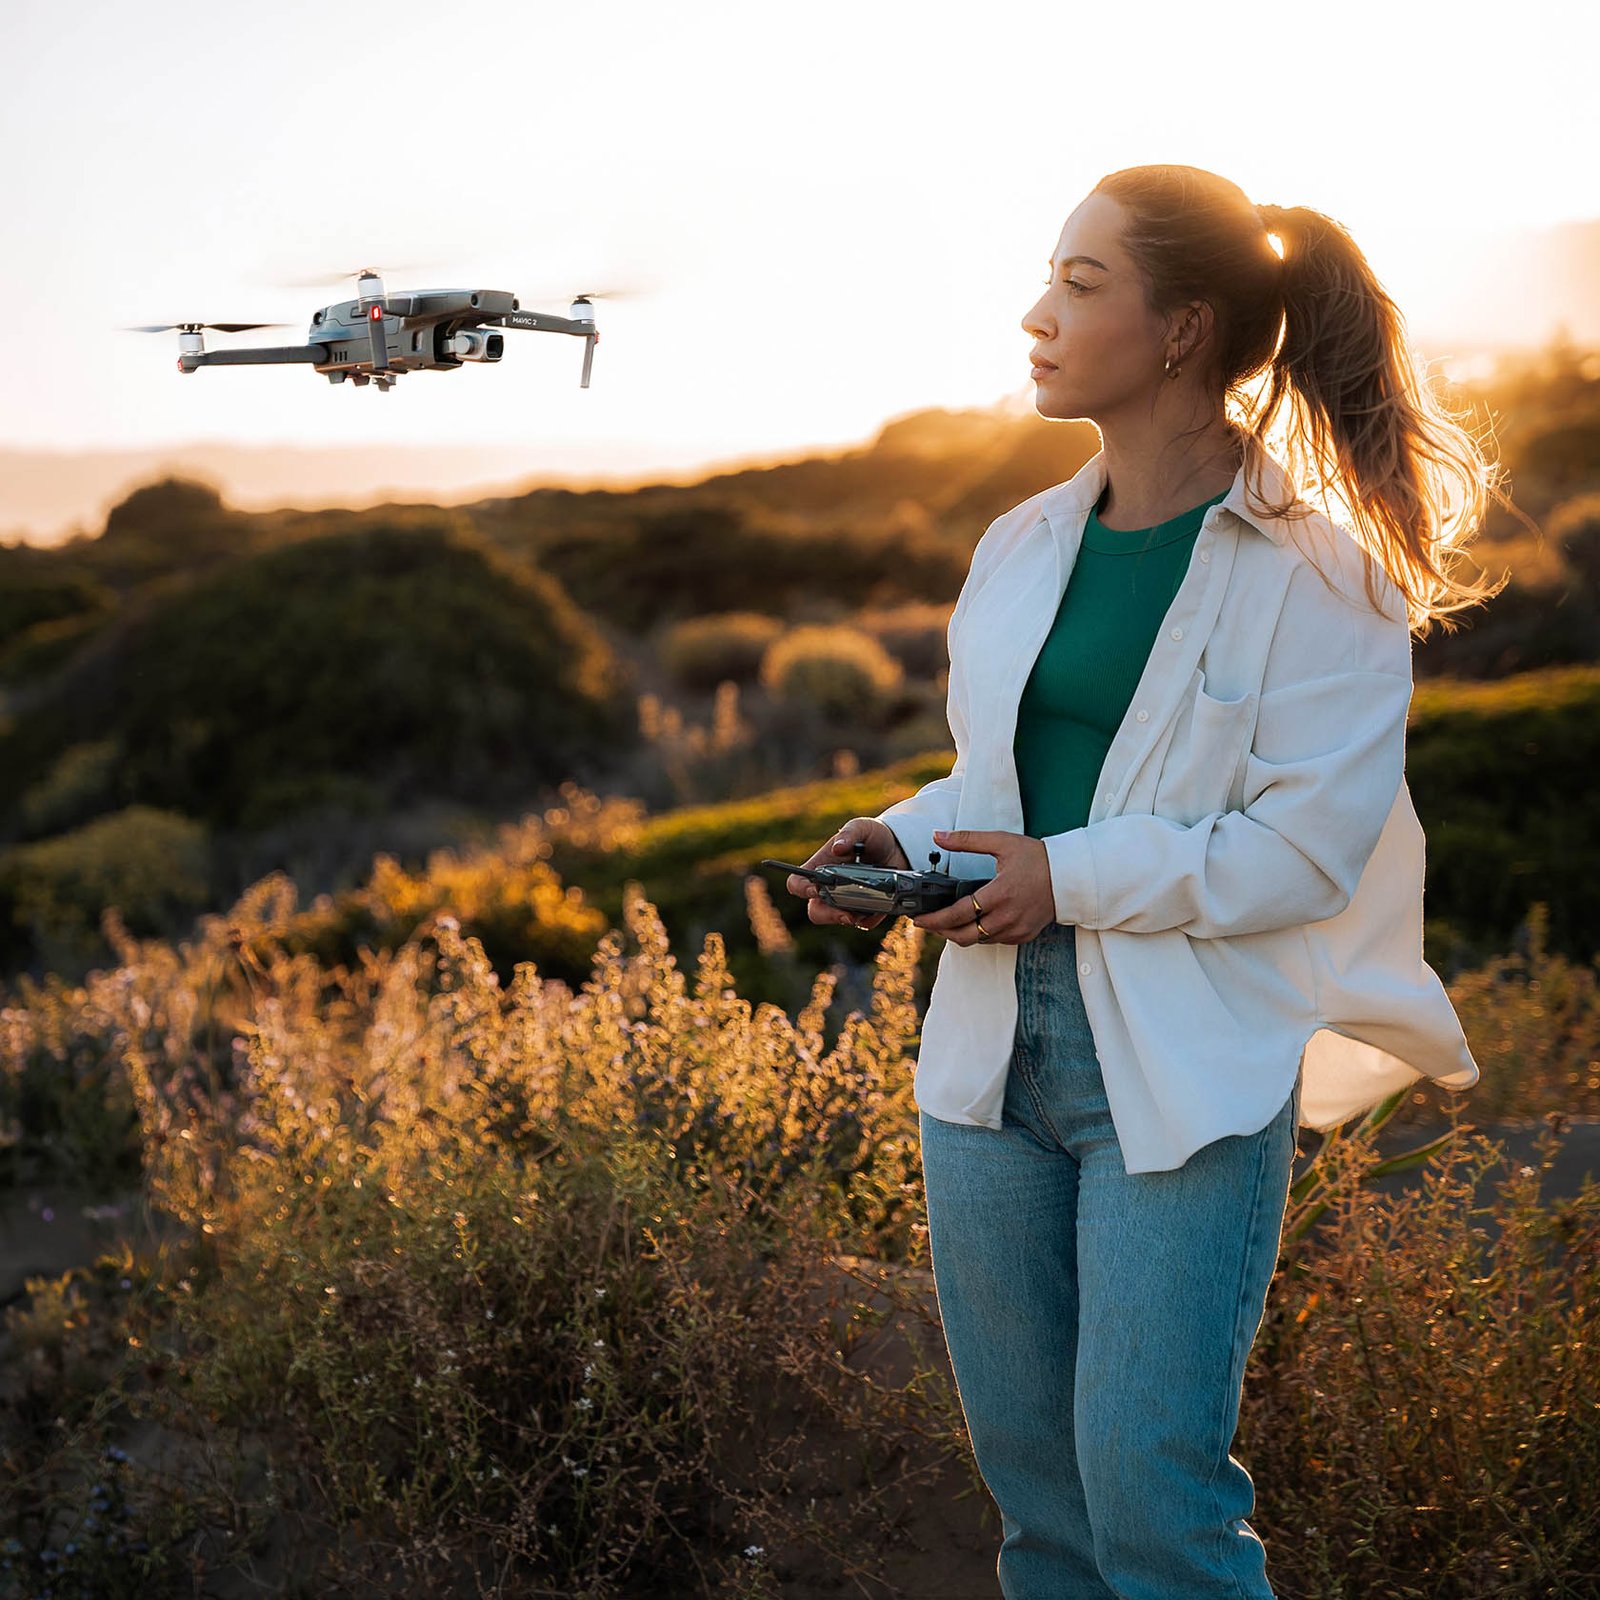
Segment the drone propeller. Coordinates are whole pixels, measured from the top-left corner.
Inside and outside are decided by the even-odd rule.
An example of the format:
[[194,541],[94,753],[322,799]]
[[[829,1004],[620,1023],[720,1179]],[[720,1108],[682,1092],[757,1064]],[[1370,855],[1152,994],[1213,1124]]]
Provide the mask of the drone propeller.
[[380,267],[365,267],[349,271],[331,272],[312,277],[300,277],[274,280],[279,286],[289,288],[321,288],[333,283],[368,275],[385,276],[396,273],[406,273],[430,270],[427,263],[396,263],[392,262]]
[[650,291],[636,286],[615,288],[567,294],[562,291],[537,292],[520,296],[527,301],[555,301],[563,299],[571,301],[591,301],[599,299],[613,300],[638,298]]
[[155,333],[170,331],[192,332],[207,328],[229,332],[235,332],[292,325],[276,322],[260,323],[231,323],[187,322],[177,324],[126,326],[121,330]]

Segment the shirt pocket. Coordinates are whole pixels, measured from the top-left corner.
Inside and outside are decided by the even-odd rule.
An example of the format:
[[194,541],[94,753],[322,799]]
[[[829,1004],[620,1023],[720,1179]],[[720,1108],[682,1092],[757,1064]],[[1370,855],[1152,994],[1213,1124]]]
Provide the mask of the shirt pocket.
[[1245,765],[1253,732],[1259,695],[1253,691],[1232,699],[1219,697],[1208,688],[1202,669],[1196,668],[1190,682],[1190,691],[1176,711],[1172,737],[1165,750],[1153,797],[1153,813],[1189,826],[1212,813],[1241,808]]

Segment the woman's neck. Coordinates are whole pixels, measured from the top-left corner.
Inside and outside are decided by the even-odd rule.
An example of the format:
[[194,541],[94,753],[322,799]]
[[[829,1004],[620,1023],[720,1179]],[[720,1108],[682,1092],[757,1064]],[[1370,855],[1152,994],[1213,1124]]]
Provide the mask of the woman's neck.
[[1134,531],[1158,525],[1219,494],[1232,486],[1242,459],[1242,445],[1238,433],[1231,428],[1208,449],[1203,441],[1174,466],[1171,449],[1119,451],[1108,438],[1105,442],[1107,481],[1098,515],[1101,524],[1112,530]]

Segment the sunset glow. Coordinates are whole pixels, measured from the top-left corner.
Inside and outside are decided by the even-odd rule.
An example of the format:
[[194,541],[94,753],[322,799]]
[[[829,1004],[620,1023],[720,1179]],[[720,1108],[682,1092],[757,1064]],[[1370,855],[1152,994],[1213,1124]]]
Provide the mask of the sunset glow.
[[[504,451],[513,469],[613,472],[863,441],[886,418],[925,406],[975,406],[1030,394],[1020,316],[1035,297],[1037,270],[1068,211],[1104,172],[1146,161],[1181,161],[1226,173],[1255,199],[1327,210],[1361,243],[1429,357],[1465,360],[1476,346],[1541,338],[1582,297],[1541,254],[1557,229],[1600,216],[1600,176],[1570,154],[1596,149],[1593,16],[1554,4],[1528,3],[1485,20],[1358,0],[1338,20],[1252,0],[1153,49],[1149,10],[1088,12],[1009,0],[987,7],[823,3],[783,12],[714,0],[666,9],[634,1],[550,14],[487,0],[468,35],[442,34],[439,8],[408,0],[385,5],[382,64],[349,51],[355,9],[296,0],[263,13],[163,0],[143,9],[16,0],[0,13],[0,50],[10,65],[0,119],[9,158],[0,179],[7,238],[0,270],[12,355],[0,377],[0,444],[23,451],[185,447],[201,442],[323,448],[391,445]],[[506,289],[561,315],[576,291],[625,285],[647,292],[595,303],[602,337],[589,390],[580,389],[581,341],[513,333],[502,364],[407,376],[385,397],[287,366],[177,374],[175,338],[115,330],[179,318],[285,321],[274,333],[207,334],[215,346],[296,340],[316,308],[354,291],[339,273],[383,264],[390,293],[453,283]]]

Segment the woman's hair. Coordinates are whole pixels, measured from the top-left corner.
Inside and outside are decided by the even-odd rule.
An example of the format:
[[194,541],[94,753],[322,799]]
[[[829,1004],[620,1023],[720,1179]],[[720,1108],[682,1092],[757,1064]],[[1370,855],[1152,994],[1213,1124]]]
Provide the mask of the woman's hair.
[[[1500,469],[1436,393],[1409,346],[1402,317],[1355,243],[1338,221],[1307,207],[1256,206],[1236,184],[1202,168],[1162,164],[1125,168],[1102,177],[1093,190],[1117,201],[1129,216],[1121,241],[1144,277],[1147,303],[1160,316],[1198,298],[1212,307],[1214,349],[1203,353],[1226,415],[1245,437],[1247,460],[1281,431],[1280,453],[1294,481],[1322,495],[1329,515],[1346,521],[1360,546],[1379,562],[1404,596],[1411,628],[1424,638],[1436,617],[1452,632],[1448,614],[1489,599],[1510,579],[1459,581],[1456,572],[1492,498],[1510,507],[1499,486]],[[1311,508],[1268,504],[1253,483],[1250,491],[1268,513],[1293,519]],[[1378,608],[1370,560],[1365,574],[1368,599]]]

